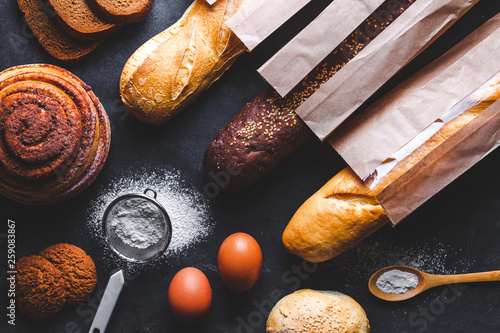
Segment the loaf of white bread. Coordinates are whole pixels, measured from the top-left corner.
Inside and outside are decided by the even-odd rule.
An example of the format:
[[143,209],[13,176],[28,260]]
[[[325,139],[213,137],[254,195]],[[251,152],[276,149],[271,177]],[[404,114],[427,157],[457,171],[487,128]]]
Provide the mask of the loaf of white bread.
[[120,81],[120,93],[123,102],[134,116],[145,123],[160,124],[166,121],[181,111],[204,91],[228,69],[238,56],[246,50],[245,46],[227,26],[226,22],[237,10],[243,0],[219,0],[211,6],[206,0],[196,0],[176,23],[164,31],[152,38],[140,47],[129,59],[123,69]]
[[286,296],[275,305],[270,314],[266,326],[266,333],[300,333],[304,332],[313,333],[321,333],[325,332],[338,333],[368,333],[370,330],[370,326],[364,310],[354,299],[342,293],[331,291],[319,291],[307,289],[303,289]]
[[282,241],[286,248],[291,252],[311,262],[320,262],[328,260],[340,254],[361,241],[388,222],[385,212],[375,196],[399,177],[410,169],[438,146],[453,135],[472,120],[476,116],[500,98],[500,82],[492,82],[490,88],[484,90],[490,93],[474,106],[468,109],[445,125],[429,139],[412,153],[401,161],[371,189],[349,167],[341,171],[336,175],[302,205],[294,215],[283,233]]

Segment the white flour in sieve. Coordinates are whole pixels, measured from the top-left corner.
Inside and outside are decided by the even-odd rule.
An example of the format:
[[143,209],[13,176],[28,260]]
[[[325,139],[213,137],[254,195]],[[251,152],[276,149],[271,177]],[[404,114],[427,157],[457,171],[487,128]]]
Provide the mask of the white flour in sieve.
[[[149,188],[157,192],[157,200],[166,210],[170,218],[172,226],[172,236],[170,245],[165,255],[177,254],[191,246],[204,240],[210,235],[213,229],[213,224],[210,219],[208,206],[204,197],[201,193],[183,181],[178,171],[166,170],[157,170],[153,172],[140,170],[135,170],[132,175],[111,180],[106,187],[100,189],[98,196],[90,204],[88,213],[89,219],[88,225],[95,237],[103,242],[102,223],[103,215],[107,207],[113,200],[122,195],[132,193],[142,193]],[[130,242],[140,243],[142,241],[129,239]],[[150,241],[145,241],[144,246]]]
[[161,241],[166,229],[166,223],[162,213],[156,205],[142,198],[128,198],[115,204],[107,217],[109,230],[118,237],[124,243],[132,247],[139,249],[145,249]]

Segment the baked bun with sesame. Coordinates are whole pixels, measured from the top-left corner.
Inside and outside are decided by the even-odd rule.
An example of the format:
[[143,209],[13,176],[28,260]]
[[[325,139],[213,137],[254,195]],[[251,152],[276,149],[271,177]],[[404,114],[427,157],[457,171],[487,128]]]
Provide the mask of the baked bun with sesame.
[[318,291],[307,289],[303,289],[286,296],[275,305],[270,314],[266,326],[266,332],[271,333],[297,333],[301,332],[316,333],[330,332],[335,333],[366,333],[370,331],[369,322],[363,309],[355,300],[348,296],[338,292],[330,291]]
[[253,184],[272,169],[281,161],[310,138],[313,134],[294,111],[323,84],[334,75],[349,61],[353,58],[385,28],[416,0],[397,0],[392,2],[386,2],[382,5],[345,40],[299,83],[293,90],[284,97],[280,96],[273,88],[269,87],[243,108],[217,135],[207,149],[204,159],[204,168],[207,176],[217,183],[221,189],[230,192],[242,190]]

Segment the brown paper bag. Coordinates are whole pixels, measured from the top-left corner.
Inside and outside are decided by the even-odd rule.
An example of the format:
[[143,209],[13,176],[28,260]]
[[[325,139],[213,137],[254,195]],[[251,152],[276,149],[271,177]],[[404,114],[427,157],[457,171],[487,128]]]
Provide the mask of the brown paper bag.
[[287,21],[311,0],[245,0],[237,11],[227,22],[228,25],[231,29],[245,45],[251,51],[264,40],[273,32]]
[[[437,119],[448,119],[450,114],[458,114],[491,93],[491,82],[500,83],[500,62],[498,56],[500,49],[500,13],[482,26],[445,54],[394,89],[351,121],[342,125],[328,140],[360,177],[366,180],[368,185],[372,187],[377,186],[375,179],[380,178],[402,159],[411,153],[426,140],[427,132],[434,126]],[[481,159],[498,145],[500,122],[500,102],[491,106],[382,190],[377,197],[394,225],[396,224],[449,183]]]
[[396,73],[427,47],[469,9],[475,4],[478,0],[418,0],[413,4],[380,34],[353,59],[344,66],[340,71],[321,87],[307,100],[296,111],[322,141]]
[[261,67],[258,71],[275,89],[283,97],[288,93],[314,68],[382,4],[386,0],[367,0],[363,1],[343,0],[335,0],[312,22],[300,33]]
[[453,136],[435,149],[409,171],[392,183],[377,196],[392,224],[396,225],[426,201],[458,177],[500,145],[500,100],[493,105],[489,107]]

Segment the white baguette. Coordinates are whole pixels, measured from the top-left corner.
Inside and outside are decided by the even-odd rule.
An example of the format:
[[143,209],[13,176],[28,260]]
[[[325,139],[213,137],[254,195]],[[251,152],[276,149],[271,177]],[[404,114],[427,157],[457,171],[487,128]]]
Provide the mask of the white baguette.
[[244,45],[229,28],[226,22],[237,10],[243,0],[220,0],[211,6],[204,0],[196,0],[176,23],[164,31],[152,38],[140,47],[129,59],[123,69],[120,81],[120,92],[123,102],[134,116],[145,123],[161,124],[181,111],[205,90],[227,70],[237,57],[247,49]]
[[399,163],[371,189],[349,168],[344,169],[335,176],[299,208],[284,231],[282,239],[285,246],[290,252],[312,262],[320,262],[328,260],[340,254],[356,244],[380,228],[388,221],[382,207],[376,199],[376,195],[415,165],[433,150],[471,121],[477,115],[483,111],[500,98],[500,82],[493,82],[487,91],[489,95],[467,110],[446,124],[428,140]]

